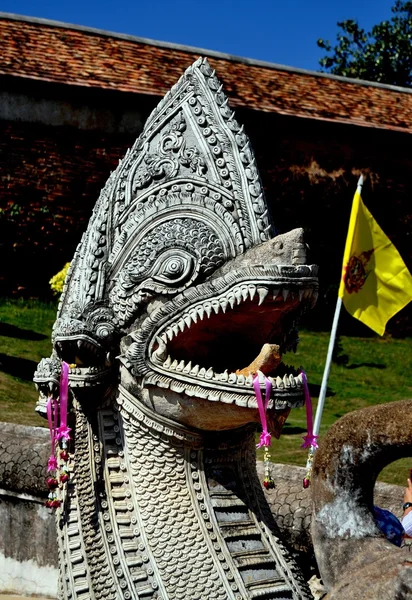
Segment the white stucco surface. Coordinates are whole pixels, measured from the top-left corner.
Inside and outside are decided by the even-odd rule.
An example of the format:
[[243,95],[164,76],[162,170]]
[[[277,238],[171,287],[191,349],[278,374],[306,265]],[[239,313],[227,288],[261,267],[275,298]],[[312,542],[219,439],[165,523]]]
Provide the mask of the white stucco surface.
[[[3,594],[11,594],[30,595],[32,600],[34,595],[46,597],[55,599],[57,595],[58,571],[56,568],[47,566],[41,567],[32,560],[21,562],[9,557],[5,557],[4,554],[0,553],[0,600],[6,600],[9,596]],[[16,596],[12,596],[13,600],[17,600]]]

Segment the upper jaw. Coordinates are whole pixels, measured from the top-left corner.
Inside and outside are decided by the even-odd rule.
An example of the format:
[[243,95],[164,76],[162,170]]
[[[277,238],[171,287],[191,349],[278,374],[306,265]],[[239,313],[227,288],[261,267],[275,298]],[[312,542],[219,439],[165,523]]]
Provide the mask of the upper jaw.
[[[153,312],[129,338],[130,345],[120,359],[133,374],[142,377],[142,385],[153,385],[191,396],[255,409],[257,407],[253,385],[254,373],[236,374],[236,370],[243,369],[256,355],[264,343],[278,344],[280,355],[297,345],[297,338],[294,327],[301,314],[313,306],[317,296],[317,267],[313,265],[256,265],[238,269],[186,291]],[[266,373],[273,385],[269,408],[281,409],[303,404],[303,382],[299,372],[280,363],[276,370]]]

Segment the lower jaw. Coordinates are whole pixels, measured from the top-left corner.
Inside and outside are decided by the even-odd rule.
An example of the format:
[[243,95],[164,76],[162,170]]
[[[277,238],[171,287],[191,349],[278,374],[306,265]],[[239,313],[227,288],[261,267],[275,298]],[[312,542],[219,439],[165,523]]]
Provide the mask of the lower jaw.
[[[123,368],[121,378],[120,393],[118,400],[123,409],[132,414],[138,409],[141,402],[149,409],[154,418],[160,418],[162,424],[162,418],[169,419],[179,424],[202,431],[228,431],[250,424],[260,424],[259,413],[256,407],[256,400],[253,396],[249,396],[254,406],[241,405],[234,401],[234,394],[231,394],[230,403],[216,399],[211,402],[209,398],[194,394],[183,392],[180,388],[176,391],[173,381],[170,387],[161,387],[153,381],[149,375],[145,375],[139,386],[128,370]],[[290,407],[285,406],[276,410],[271,409],[267,411],[267,418],[269,430],[275,437],[279,437],[284,423],[290,411]],[[124,394],[123,390],[127,391],[128,401],[123,398]]]
[[[213,377],[199,377],[195,378],[180,376],[176,373],[159,370],[155,368],[142,377],[142,387],[153,386],[193,398],[205,400],[212,402],[235,405],[242,408],[257,409],[257,403],[253,386],[253,376],[247,377],[234,375],[237,380],[240,376],[240,383],[223,382]],[[268,403],[268,409],[282,410],[288,408],[302,406],[304,401],[302,375],[288,377],[285,375],[279,382],[270,377],[272,384],[271,396]],[[290,381],[290,377],[294,377],[293,386]]]

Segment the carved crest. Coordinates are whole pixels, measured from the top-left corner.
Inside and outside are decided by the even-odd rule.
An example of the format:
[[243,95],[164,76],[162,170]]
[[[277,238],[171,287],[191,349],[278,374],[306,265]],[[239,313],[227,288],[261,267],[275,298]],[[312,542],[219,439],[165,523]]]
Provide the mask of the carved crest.
[[[131,321],[146,292],[173,294],[185,288],[198,278],[204,278],[221,264],[270,237],[270,226],[259,175],[248,139],[229,107],[221,85],[206,59],[199,59],[186,72],[150,116],[141,135],[111,176],[101,194],[88,229],[80,246],[68,277],[68,285],[62,301],[62,310],[69,301],[71,318],[78,318],[103,299],[109,304],[115,321],[121,327]],[[169,219],[175,212],[177,218]]]

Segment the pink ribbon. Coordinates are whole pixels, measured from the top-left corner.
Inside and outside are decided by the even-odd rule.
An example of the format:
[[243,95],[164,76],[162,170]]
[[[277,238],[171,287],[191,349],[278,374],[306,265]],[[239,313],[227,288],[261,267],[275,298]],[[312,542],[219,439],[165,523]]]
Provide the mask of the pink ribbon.
[[48,460],[47,471],[49,472],[57,469],[57,460],[55,456],[56,429],[57,425],[57,419],[58,407],[57,403],[55,399],[49,396],[46,406],[46,411],[49,427],[51,442],[51,452],[50,456]]
[[313,420],[312,403],[308,385],[307,378],[305,373],[302,369],[301,372],[304,390],[306,411],[307,429],[307,434],[303,438],[304,441],[301,447],[305,449],[312,447],[316,449],[318,446],[317,440],[318,436],[313,434]]
[[[267,430],[267,425],[266,412],[268,404],[270,397],[272,386],[271,381],[262,373],[258,370],[257,374],[253,380],[253,384],[257,401],[259,413],[260,418],[262,427],[262,432],[260,438],[259,444],[257,444],[257,448],[264,446],[271,446],[271,434]],[[266,385],[265,400],[262,399],[262,397],[260,385],[259,374],[263,376]]]
[[71,429],[67,425],[68,403],[68,377],[69,367],[68,363],[63,361],[62,364],[60,384],[60,425],[56,432],[56,439],[59,440],[63,439],[70,440],[70,433]]

